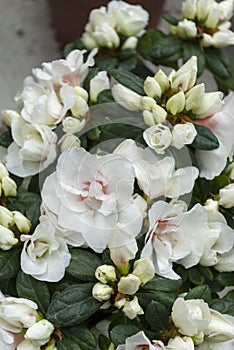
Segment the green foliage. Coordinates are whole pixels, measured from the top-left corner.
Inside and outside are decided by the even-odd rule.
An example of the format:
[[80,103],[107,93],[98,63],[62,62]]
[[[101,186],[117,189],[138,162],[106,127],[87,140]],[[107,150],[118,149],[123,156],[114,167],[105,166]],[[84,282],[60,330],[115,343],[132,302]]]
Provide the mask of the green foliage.
[[164,329],[168,326],[170,313],[171,313],[171,310],[167,308],[166,307],[165,305],[158,301],[153,300],[146,308],[145,315],[146,320],[151,327],[152,331],[158,332]]
[[110,337],[112,341],[116,347],[121,344],[124,344],[126,339],[127,338],[137,333],[142,330],[140,326],[137,326],[135,323],[134,325],[128,324],[127,328],[126,325],[122,324],[119,324],[110,331]]
[[206,302],[209,302],[211,299],[211,291],[208,285],[199,285],[190,290],[186,296],[185,297],[186,300],[193,299],[202,299]]
[[206,61],[204,51],[201,47],[198,42],[194,40],[195,41],[185,41],[183,45],[183,61],[184,63],[189,60],[192,56],[196,56],[197,58],[197,62],[198,70],[197,77],[198,77],[202,74],[204,70],[206,65]]
[[97,282],[97,281],[95,277],[95,272],[98,266],[102,265],[102,262],[100,258],[95,254],[90,252],[83,249],[79,249],[75,248],[71,250],[71,260],[69,265],[66,270],[66,273],[82,281],[89,282]]
[[109,350],[110,347],[112,343],[110,339],[105,336],[106,335],[101,334],[98,339],[98,344],[100,349],[103,350]]
[[156,276],[147,283],[142,287],[141,287],[140,291],[147,292],[161,291],[164,292],[173,292],[179,289],[179,288],[182,284],[182,280],[181,279],[175,280],[164,278],[156,275]]
[[6,131],[1,133],[0,136],[0,145],[6,148],[8,148],[13,141],[12,134],[11,136],[11,131],[10,129]]
[[196,128],[197,134],[191,146],[196,149],[203,150],[211,150],[215,149],[219,147],[219,142],[216,136],[206,127],[202,125],[196,124],[194,124],[195,128]]
[[79,324],[88,318],[98,310],[102,304],[98,301],[92,297],[92,293],[93,283],[86,283],[82,284],[75,284],[71,286],[66,288],[61,292],[57,292],[52,299],[47,312],[47,318],[54,324],[58,326],[71,326]]
[[18,272],[20,268],[20,258],[21,250],[18,246],[7,251],[4,251],[0,250],[0,279],[6,279],[13,278]]
[[145,95],[144,89],[143,88],[144,84],[144,80],[138,76],[133,73],[125,71],[120,71],[116,69],[110,71],[110,75],[119,83],[123,85],[133,91],[141,95]]
[[221,49],[213,47],[209,47],[204,49],[205,52],[206,62],[208,69],[215,75],[213,76],[217,76],[222,79],[228,79],[231,77],[232,69],[231,65],[231,61],[227,53]]
[[45,316],[50,302],[50,295],[48,286],[46,282],[41,281],[37,280],[29,275],[26,274],[21,271],[20,270],[17,276],[16,286],[18,294],[19,297],[29,299],[35,302],[38,306],[38,310]]
[[[87,327],[80,325],[81,326],[77,326],[64,328],[63,327],[62,332],[66,338],[60,342],[62,346],[68,346],[66,345],[70,343],[65,342],[68,340],[73,342],[74,346],[76,346],[75,348],[82,350],[96,350],[97,344],[95,336],[92,333]],[[70,348],[68,349],[72,349],[74,348]]]
[[165,20],[170,24],[176,26],[178,25],[179,20],[175,17],[171,15],[164,15],[163,18]]

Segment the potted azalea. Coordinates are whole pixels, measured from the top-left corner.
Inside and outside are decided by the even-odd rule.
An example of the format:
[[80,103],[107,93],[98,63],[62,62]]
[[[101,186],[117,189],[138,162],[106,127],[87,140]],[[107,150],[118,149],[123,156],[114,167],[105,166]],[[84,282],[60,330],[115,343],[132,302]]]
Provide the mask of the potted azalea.
[[[44,63],[25,79],[22,90],[16,97],[16,110],[2,110],[0,181],[1,196],[0,212],[0,345],[3,350],[134,350],[139,349],[232,350],[234,345],[234,155],[233,127],[234,123],[233,62],[223,48],[234,43],[234,33],[229,29],[234,7],[233,0],[216,1],[187,0],[182,3],[181,18],[166,15],[170,31],[166,34],[157,29],[145,30],[150,16],[143,7],[113,0],[105,6],[92,10],[81,38],[65,46],[65,58]],[[205,82],[198,82],[205,70],[210,70],[215,82],[214,91],[207,92]]]

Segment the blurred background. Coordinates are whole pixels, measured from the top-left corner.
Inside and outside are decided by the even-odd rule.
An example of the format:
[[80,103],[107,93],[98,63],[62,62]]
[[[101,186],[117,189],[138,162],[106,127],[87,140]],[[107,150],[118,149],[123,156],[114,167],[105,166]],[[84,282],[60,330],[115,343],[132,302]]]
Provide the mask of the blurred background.
[[[15,108],[14,97],[19,90],[21,90],[23,81],[25,77],[31,74],[31,69],[40,66],[42,62],[50,61],[54,59],[61,58],[63,54],[62,49],[64,45],[80,36],[88,19],[89,12],[92,8],[99,7],[106,4],[108,0],[0,0],[0,104],[0,109]],[[179,17],[183,0],[130,0],[126,2],[137,4],[141,4],[145,9],[149,11],[151,16],[150,27],[158,27],[164,31],[168,31],[168,24],[164,21],[159,19],[161,15],[169,13]]]

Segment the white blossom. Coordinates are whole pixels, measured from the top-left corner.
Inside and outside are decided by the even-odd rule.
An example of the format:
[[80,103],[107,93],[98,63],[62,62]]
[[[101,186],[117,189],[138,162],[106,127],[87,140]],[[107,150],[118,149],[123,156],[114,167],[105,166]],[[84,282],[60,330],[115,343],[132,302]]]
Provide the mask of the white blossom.
[[169,127],[161,123],[159,123],[146,129],[143,133],[144,140],[145,140],[148,146],[156,151],[156,153],[160,154],[164,154],[166,149],[170,146],[172,139],[172,135],[170,130]]
[[141,331],[136,334],[126,339],[125,344],[121,345],[118,345],[117,349],[115,350],[134,350],[143,346],[143,345],[148,346],[148,349],[151,350],[155,350],[159,349],[161,350],[165,350],[164,346],[162,342],[158,342],[160,345],[160,347],[159,347],[152,345],[150,341],[146,336],[143,331]]
[[219,190],[219,204],[225,208],[232,208],[234,205],[234,183],[232,183],[224,187]]
[[174,338],[169,340],[168,344],[166,347],[167,350],[193,350],[195,349],[194,344],[194,343],[191,337],[183,337],[177,336]]
[[178,149],[181,149],[184,145],[192,143],[197,134],[197,132],[193,124],[189,122],[182,124],[177,124],[173,127],[172,132],[172,140],[171,145]]
[[26,340],[27,339],[30,340],[32,343],[38,346],[41,346],[45,344],[49,341],[50,337],[54,330],[54,326],[47,320],[45,319],[43,319],[35,323],[30,327],[27,330],[24,336]]

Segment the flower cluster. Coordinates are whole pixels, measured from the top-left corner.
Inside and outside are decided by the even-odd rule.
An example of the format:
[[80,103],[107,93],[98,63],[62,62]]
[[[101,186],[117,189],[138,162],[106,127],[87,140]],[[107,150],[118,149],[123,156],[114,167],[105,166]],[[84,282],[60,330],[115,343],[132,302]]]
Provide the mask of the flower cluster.
[[[0,297],[0,348],[6,350],[56,350],[64,349],[95,350],[207,350],[234,349],[234,295],[233,291],[234,257],[234,144],[233,135],[234,81],[233,62],[220,47],[233,42],[233,33],[227,29],[233,9],[233,1],[184,1],[182,8],[183,17],[180,22],[170,15],[165,17],[173,26],[173,34],[165,34],[157,29],[143,30],[148,21],[148,13],[141,7],[113,0],[106,6],[92,11],[81,39],[67,46],[65,58],[43,63],[41,68],[33,69],[31,77],[26,78],[22,91],[16,97],[18,110],[4,110],[0,140],[0,286],[2,293]],[[218,86],[208,93],[204,83],[197,83],[197,78],[206,68],[213,74]],[[169,74],[166,65],[172,68]]]
[[234,44],[234,33],[229,29],[231,26],[231,22],[229,21],[233,15],[233,9],[234,5],[233,0],[225,0],[218,3],[214,0],[185,0],[182,5],[182,20],[180,20],[176,26],[171,26],[171,30],[174,35],[177,35],[183,39],[197,39],[203,47],[208,47],[212,46],[217,47],[223,47]]

